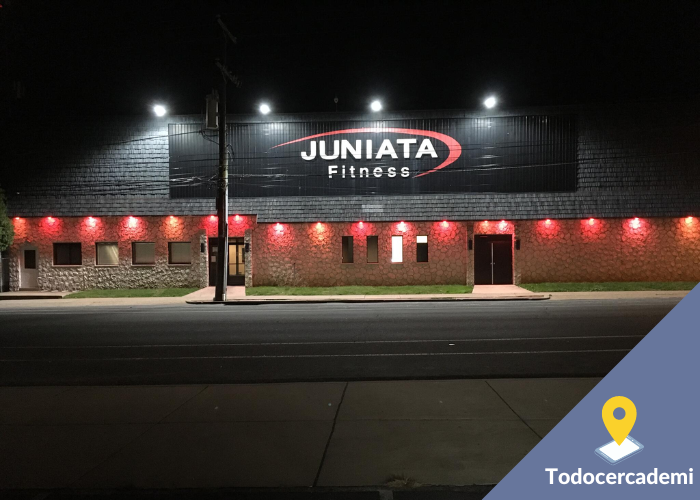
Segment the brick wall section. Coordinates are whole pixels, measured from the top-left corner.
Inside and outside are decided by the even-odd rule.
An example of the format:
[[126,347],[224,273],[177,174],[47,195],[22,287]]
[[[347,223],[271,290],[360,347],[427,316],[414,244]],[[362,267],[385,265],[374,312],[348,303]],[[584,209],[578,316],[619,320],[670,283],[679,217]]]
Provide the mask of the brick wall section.
[[[398,223],[360,223],[264,224],[260,224],[253,232],[253,285],[258,286],[285,285],[308,286],[365,285],[459,284],[465,284],[467,275],[466,223],[450,221],[445,228],[441,222],[406,222],[401,228]],[[416,263],[416,239],[417,235],[428,235],[429,263]],[[391,238],[394,234],[403,236],[403,263],[391,263]],[[354,236],[354,264],[342,263],[342,236]],[[367,263],[367,251],[366,236],[378,235],[378,263]]]
[[648,281],[700,281],[700,221],[696,218],[641,218],[637,226],[633,219],[595,219],[592,224],[587,220],[551,220],[549,224],[544,221],[524,221],[517,224],[522,246],[520,251],[515,253],[523,282],[561,282]]

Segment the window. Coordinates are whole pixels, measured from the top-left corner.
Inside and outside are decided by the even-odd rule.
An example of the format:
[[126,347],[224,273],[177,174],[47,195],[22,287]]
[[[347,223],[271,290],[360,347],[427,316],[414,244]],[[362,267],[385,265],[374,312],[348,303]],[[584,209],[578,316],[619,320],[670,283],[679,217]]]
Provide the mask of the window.
[[401,263],[403,260],[403,236],[392,236],[392,254],[391,263]]
[[416,252],[417,258],[417,262],[428,262],[428,236],[417,236],[417,247]]
[[191,242],[169,242],[169,264],[191,264]]
[[24,250],[24,269],[36,269],[36,250]]
[[353,263],[353,236],[342,236],[342,263]]
[[113,242],[109,243],[96,243],[96,265],[101,266],[115,266],[119,264],[118,257],[118,244]]
[[367,236],[367,263],[378,263],[378,236]]
[[155,264],[155,243],[149,242],[134,242],[132,245],[132,264],[137,265],[151,265]]
[[82,265],[82,260],[81,243],[53,243],[54,265]]

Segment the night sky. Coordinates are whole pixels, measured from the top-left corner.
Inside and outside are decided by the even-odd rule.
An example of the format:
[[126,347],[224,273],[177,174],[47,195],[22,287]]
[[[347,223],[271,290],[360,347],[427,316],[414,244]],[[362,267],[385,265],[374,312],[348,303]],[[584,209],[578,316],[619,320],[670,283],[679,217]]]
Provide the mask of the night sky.
[[[629,2],[482,2],[466,1],[326,2],[118,1],[40,1],[0,0],[3,114],[63,113],[78,114],[148,114],[153,103],[162,102],[175,114],[202,113],[205,95],[220,81],[214,62],[220,48],[215,15],[219,13],[240,42],[230,50],[229,65],[244,85],[229,91],[229,112],[253,112],[263,100],[279,112],[335,111],[334,96],[339,97],[339,111],[364,111],[372,98],[380,98],[388,110],[479,108],[485,95],[496,93],[505,107],[650,100],[677,100],[699,95],[700,89],[700,1]],[[13,81],[21,81],[25,93],[19,101],[12,98]]]

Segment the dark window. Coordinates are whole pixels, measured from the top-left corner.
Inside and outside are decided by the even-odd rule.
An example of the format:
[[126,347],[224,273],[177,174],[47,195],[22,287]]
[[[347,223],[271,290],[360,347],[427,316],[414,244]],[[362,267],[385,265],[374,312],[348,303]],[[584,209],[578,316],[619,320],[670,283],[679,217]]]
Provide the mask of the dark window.
[[151,265],[155,264],[155,243],[151,242],[134,242],[132,245],[132,264],[137,265]]
[[353,236],[342,236],[342,263],[353,263]]
[[24,250],[24,269],[36,269],[36,250]]
[[169,242],[169,264],[191,264],[191,242]]
[[378,236],[367,236],[367,263],[378,263]]
[[417,248],[416,252],[417,258],[417,262],[428,262],[428,236],[417,236]]
[[82,265],[82,260],[81,243],[53,243],[54,265]]

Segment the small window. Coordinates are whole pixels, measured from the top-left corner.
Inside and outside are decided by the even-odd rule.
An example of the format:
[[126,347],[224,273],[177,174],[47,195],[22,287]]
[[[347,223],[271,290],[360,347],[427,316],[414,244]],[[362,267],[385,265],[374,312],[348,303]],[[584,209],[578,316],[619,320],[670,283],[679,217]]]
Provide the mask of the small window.
[[392,256],[391,263],[401,263],[403,260],[403,236],[392,236]]
[[428,236],[417,236],[417,247],[416,252],[417,258],[417,262],[428,262]]
[[82,265],[82,260],[81,243],[53,243],[54,265]]
[[109,243],[96,243],[96,265],[101,266],[117,266],[119,262],[118,257],[118,244],[114,242]]
[[191,264],[191,242],[169,242],[169,264]]
[[149,242],[134,242],[132,245],[132,264],[137,265],[151,265],[155,264],[155,243]]
[[367,263],[378,263],[378,236],[367,236]]
[[353,263],[353,236],[342,236],[342,263]]
[[36,250],[24,250],[24,269],[36,269]]

